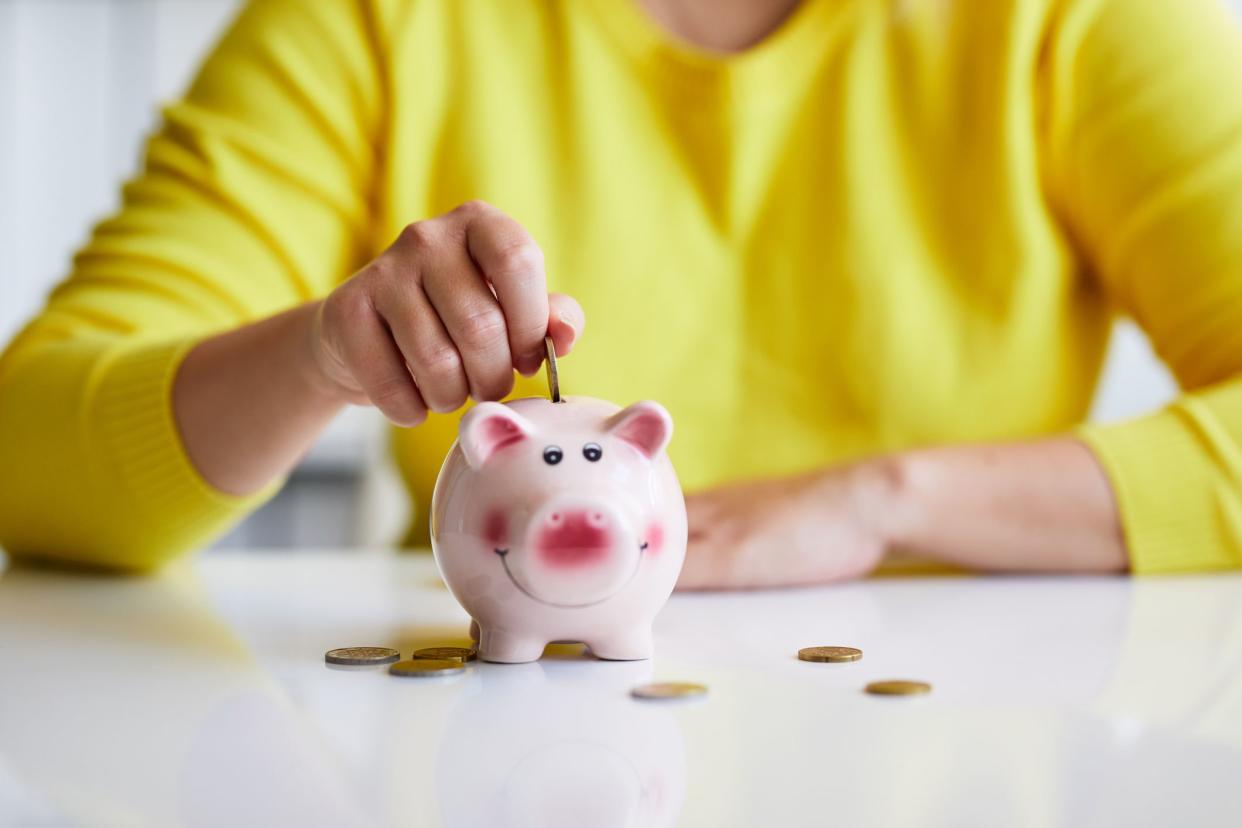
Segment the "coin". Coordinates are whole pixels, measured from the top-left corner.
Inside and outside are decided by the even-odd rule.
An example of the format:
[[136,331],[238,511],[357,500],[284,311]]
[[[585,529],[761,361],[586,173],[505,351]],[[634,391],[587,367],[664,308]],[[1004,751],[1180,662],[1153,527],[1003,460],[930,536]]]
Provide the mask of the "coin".
[[551,337],[547,336],[544,341],[546,354],[545,370],[551,401],[557,403],[562,401],[559,384],[557,361],[555,346]]
[[918,681],[902,680],[887,680],[873,682],[866,685],[865,692],[878,695],[913,695],[929,693],[932,689],[930,684]]
[[332,664],[343,665],[378,665],[387,664],[399,660],[400,654],[396,649],[377,647],[349,647],[330,650],[325,655],[325,661]]
[[862,651],[856,648],[839,646],[817,646],[813,647],[803,648],[798,651],[798,658],[803,661],[837,663],[859,661],[862,657]]
[[642,699],[670,699],[694,697],[705,695],[707,691],[707,687],[701,684],[677,682],[663,682],[641,685],[632,689],[631,696]]
[[455,660],[424,659],[420,658],[411,660],[400,661],[391,665],[388,672],[394,676],[426,678],[454,675],[465,672],[466,668],[463,662]]
[[450,646],[440,646],[423,648],[413,651],[412,659],[426,659],[458,661],[462,663],[475,660],[477,656],[477,650],[473,648]]

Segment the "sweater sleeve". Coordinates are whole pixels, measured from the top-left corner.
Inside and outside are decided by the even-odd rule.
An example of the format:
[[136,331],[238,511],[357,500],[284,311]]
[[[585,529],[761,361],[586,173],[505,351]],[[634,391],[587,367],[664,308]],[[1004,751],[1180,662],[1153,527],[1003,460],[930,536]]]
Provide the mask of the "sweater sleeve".
[[1127,423],[1084,427],[1078,432],[1098,456],[1113,483],[1134,573],[1191,571],[1242,567],[1242,92],[1242,32],[1221,0],[1066,0],[1045,54],[1046,120],[1052,187],[1071,231],[1107,296],[1147,332],[1157,353],[1178,378],[1184,394],[1164,410]]
[[321,295],[359,265],[370,242],[366,231],[382,106],[375,27],[362,0],[260,0],[246,7],[214,50],[184,98],[165,109],[161,127],[148,143],[143,170],[125,187],[120,210],[99,225],[39,315],[11,342],[0,363],[0,543],[13,555],[53,558],[108,567],[143,569],[207,542],[273,493],[276,485],[247,499],[224,495],[201,478],[183,451],[171,406],[171,387],[180,359],[200,339]]

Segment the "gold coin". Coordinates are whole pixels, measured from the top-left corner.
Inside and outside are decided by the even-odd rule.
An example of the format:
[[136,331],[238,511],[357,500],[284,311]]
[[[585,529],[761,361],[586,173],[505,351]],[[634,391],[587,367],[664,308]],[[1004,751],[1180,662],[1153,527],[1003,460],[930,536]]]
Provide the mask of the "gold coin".
[[837,663],[859,661],[862,657],[862,651],[856,648],[839,646],[817,646],[813,647],[803,648],[798,651],[798,658],[803,661]]
[[325,661],[332,664],[357,666],[362,665],[381,665],[397,661],[401,657],[396,649],[377,647],[350,647],[330,650],[325,655]]
[[705,695],[708,687],[700,684],[677,682],[664,682],[662,683],[654,683],[637,686],[631,692],[632,697],[644,699],[669,699],[695,697]]
[[465,672],[466,668],[463,662],[456,660],[447,660],[425,659],[420,658],[411,660],[400,661],[391,665],[388,671],[393,676],[427,678],[455,675]]
[[462,663],[475,660],[477,656],[477,650],[473,648],[450,646],[439,646],[416,649],[412,655],[412,659],[425,659],[458,661]]
[[561,402],[556,352],[552,338],[548,336],[544,339],[546,355],[545,372],[551,401],[555,403]]
[[886,680],[873,682],[866,685],[865,690],[868,694],[885,695],[915,695],[929,693],[932,689],[930,684],[918,681],[902,680]]

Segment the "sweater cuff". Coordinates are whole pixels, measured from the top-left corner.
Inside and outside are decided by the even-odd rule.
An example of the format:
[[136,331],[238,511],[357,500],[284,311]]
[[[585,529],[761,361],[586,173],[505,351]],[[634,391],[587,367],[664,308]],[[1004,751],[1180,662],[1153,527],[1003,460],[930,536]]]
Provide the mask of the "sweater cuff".
[[[175,420],[172,403],[172,385],[181,361],[197,342],[196,338],[179,341],[123,345],[104,358],[93,375],[93,404],[83,425],[90,430],[88,441],[98,441],[109,475],[126,489],[126,502],[134,504],[133,519],[139,522],[141,541],[126,557],[125,564],[146,569],[181,551],[204,546],[272,496],[284,482],[278,479],[254,494],[238,497],[217,490],[201,476],[186,453]],[[157,554],[142,550],[161,550]]]
[[1212,411],[1190,396],[1156,414],[1114,425],[1080,426],[1075,433],[1095,454],[1112,483],[1130,559],[1131,571],[1136,574],[1183,572],[1237,568],[1242,562],[1242,551],[1238,547],[1239,530],[1238,495],[1229,479],[1228,464],[1220,465],[1220,451],[1230,453],[1229,439],[1222,442]]

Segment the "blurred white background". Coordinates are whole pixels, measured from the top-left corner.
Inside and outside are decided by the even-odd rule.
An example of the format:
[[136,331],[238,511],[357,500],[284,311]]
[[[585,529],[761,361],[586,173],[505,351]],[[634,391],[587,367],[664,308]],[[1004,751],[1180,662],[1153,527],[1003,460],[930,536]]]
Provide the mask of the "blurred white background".
[[[121,182],[137,168],[144,135],[155,126],[159,106],[180,94],[201,58],[239,6],[241,0],[0,0],[0,299],[0,342],[6,342],[40,305],[46,292],[65,272],[72,252],[84,241],[92,225],[116,206]],[[352,409],[324,436],[284,494],[224,541],[229,545],[309,546],[390,541],[401,522],[397,500],[384,476],[369,472],[380,453],[379,422],[368,410]],[[1133,324],[1119,324],[1092,416],[1110,421],[1150,410],[1170,398],[1176,388]],[[1241,11],[1242,0],[1227,0]]]
[[[121,183],[138,169],[145,136],[156,126],[160,106],[177,97],[243,0],[0,0],[0,264],[0,343],[6,343],[41,305],[48,290],[65,275],[73,252],[85,241],[93,225],[117,207]],[[221,542],[223,546],[294,547],[365,545],[393,542],[403,529],[408,509],[390,464],[383,462],[382,422],[370,409],[350,408],[332,425],[280,495]]]

